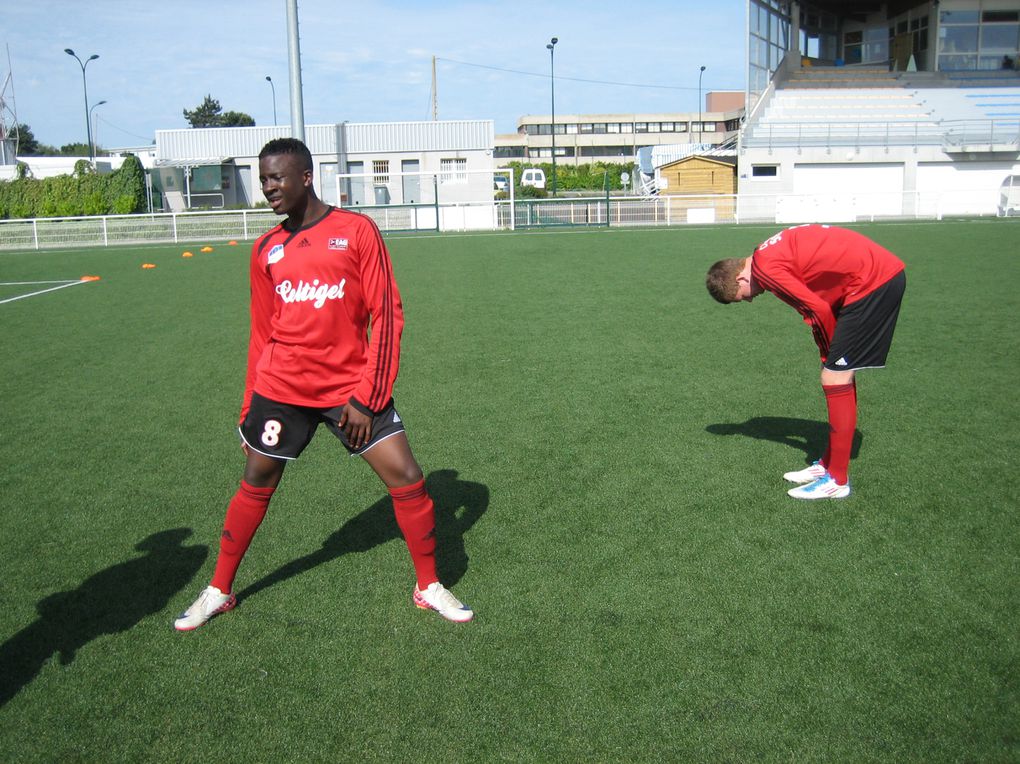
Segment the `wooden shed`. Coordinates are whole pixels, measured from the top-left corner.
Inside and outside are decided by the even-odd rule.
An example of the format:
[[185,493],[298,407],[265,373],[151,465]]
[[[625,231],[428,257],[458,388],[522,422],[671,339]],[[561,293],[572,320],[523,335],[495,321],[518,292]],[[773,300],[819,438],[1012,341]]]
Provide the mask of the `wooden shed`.
[[717,194],[732,195],[736,193],[736,168],[734,163],[715,158],[702,156],[692,156],[661,166],[658,171],[660,194],[676,195],[707,194]]
[[737,184],[735,163],[724,159],[701,156],[691,156],[662,166],[657,171],[658,196],[669,197],[671,213],[685,215],[688,222],[706,223],[733,220],[735,216],[735,199]]

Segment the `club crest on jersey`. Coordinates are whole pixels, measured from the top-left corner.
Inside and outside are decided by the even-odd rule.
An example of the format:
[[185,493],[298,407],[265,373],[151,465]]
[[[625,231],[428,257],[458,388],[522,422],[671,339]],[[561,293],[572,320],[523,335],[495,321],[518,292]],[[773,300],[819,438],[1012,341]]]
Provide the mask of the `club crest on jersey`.
[[339,250],[344,251],[348,249],[348,238],[343,238],[333,237],[328,240],[328,249],[333,250]]
[[272,247],[267,256],[267,263],[271,265],[278,262],[284,258],[284,248],[282,244],[278,244]]

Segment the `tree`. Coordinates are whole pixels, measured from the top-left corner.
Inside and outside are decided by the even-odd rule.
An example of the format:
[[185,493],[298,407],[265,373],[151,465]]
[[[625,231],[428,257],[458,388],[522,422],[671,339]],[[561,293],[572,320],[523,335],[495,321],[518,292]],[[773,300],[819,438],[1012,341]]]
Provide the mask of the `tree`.
[[192,110],[184,109],[182,114],[193,128],[200,128],[230,126],[254,126],[255,122],[252,117],[242,112],[230,111],[223,113],[221,103],[208,94],[201,104]]
[[87,143],[77,142],[62,145],[59,150],[59,155],[66,156],[76,156],[81,157],[90,155],[90,147]]
[[17,133],[18,139],[18,146],[17,150],[18,154],[28,156],[37,155],[41,146],[35,137],[30,127],[26,124],[21,123],[16,126],[15,130],[9,131],[9,134]]
[[217,126],[222,108],[218,100],[212,98],[211,95],[207,95],[202,103],[192,111],[185,109],[183,111],[184,116],[193,128],[200,128]]
[[254,120],[249,114],[233,111],[226,111],[221,116],[221,126],[227,127],[234,126],[255,126]]

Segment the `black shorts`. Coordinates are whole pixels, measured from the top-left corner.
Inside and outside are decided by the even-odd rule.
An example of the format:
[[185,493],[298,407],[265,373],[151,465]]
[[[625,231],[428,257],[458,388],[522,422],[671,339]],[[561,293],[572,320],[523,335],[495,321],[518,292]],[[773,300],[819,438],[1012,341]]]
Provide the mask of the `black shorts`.
[[337,437],[351,454],[363,454],[383,440],[404,431],[404,426],[396,410],[392,398],[385,408],[373,417],[371,435],[368,443],[356,450],[352,448],[345,434],[337,425],[344,406],[323,409],[298,406],[274,401],[253,392],[250,407],[245,419],[239,427],[240,436],[249,449],[270,457],[288,460],[295,460],[310,442],[318,425],[323,424]]
[[845,371],[884,367],[891,344],[906,284],[905,272],[901,271],[886,283],[862,299],[842,309],[838,314],[829,352],[823,365],[826,370]]

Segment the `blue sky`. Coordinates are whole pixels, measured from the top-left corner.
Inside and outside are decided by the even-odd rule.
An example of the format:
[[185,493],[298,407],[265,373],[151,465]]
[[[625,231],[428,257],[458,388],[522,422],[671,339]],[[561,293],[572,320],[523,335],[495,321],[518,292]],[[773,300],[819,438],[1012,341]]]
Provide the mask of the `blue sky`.
[[[305,123],[431,120],[432,57],[437,56],[438,119],[492,119],[497,133],[513,132],[520,115],[550,113],[549,39],[555,35],[556,114],[698,111],[698,67],[705,65],[701,91],[743,89],[745,81],[745,0],[725,0],[712,4],[690,0],[639,0],[630,3],[593,0],[515,0],[511,2],[471,2],[464,0],[369,0],[359,3],[322,0],[298,0]],[[100,56],[86,67],[89,102],[108,101],[94,110],[99,145],[110,147],[151,144],[155,130],[188,127],[181,110],[194,108],[210,93],[225,109],[249,113],[259,125],[273,125],[272,76],[279,124],[290,122],[286,0],[181,0],[145,2],[134,0],[38,0],[0,3],[0,79],[11,69],[18,121],[29,125],[39,141],[56,146],[85,139],[85,107],[80,66],[63,49],[72,48],[83,60],[94,53]]]

